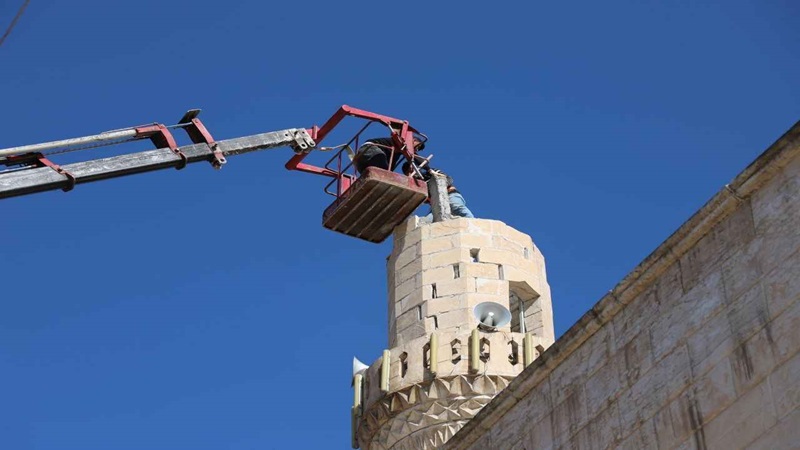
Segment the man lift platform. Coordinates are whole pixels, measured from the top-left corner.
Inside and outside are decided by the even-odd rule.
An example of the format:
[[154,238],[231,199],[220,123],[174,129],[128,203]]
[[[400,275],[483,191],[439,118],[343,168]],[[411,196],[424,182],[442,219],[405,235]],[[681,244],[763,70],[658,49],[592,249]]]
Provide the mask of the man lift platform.
[[[286,164],[287,169],[310,173],[331,178],[324,191],[336,198],[323,214],[323,226],[334,231],[372,242],[381,242],[427,198],[428,192],[424,182],[392,171],[371,167],[362,174],[357,174],[351,160],[362,141],[361,134],[373,124],[385,125],[393,143],[391,169],[403,158],[415,162],[414,137],[427,139],[405,121],[343,105],[322,127],[287,129],[219,141],[215,141],[198,117],[200,110],[190,110],[174,125],[169,126],[158,123],[121,129],[90,136],[9,148],[0,151],[0,181],[0,199],[59,189],[68,191],[80,184],[168,168],[182,169],[190,163],[209,161],[216,170],[226,164],[228,157],[250,152],[289,146],[296,153]],[[58,154],[144,139],[150,140],[156,149],[61,165],[49,159]],[[345,144],[334,147],[320,147],[319,143],[347,116],[367,122],[357,134]],[[324,166],[315,166],[302,161],[314,150],[337,150]],[[170,130],[181,128],[186,132],[193,144],[179,147]]]

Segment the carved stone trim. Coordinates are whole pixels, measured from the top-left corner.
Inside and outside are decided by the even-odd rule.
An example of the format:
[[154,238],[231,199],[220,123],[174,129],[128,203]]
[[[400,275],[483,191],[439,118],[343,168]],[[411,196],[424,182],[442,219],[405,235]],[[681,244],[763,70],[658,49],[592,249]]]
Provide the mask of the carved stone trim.
[[458,431],[466,422],[477,414],[493,397],[507,386],[513,378],[494,375],[458,375],[449,377],[438,378],[431,381],[411,385],[399,391],[390,393],[374,403],[364,412],[358,430],[359,442],[364,450],[388,450],[437,448]]

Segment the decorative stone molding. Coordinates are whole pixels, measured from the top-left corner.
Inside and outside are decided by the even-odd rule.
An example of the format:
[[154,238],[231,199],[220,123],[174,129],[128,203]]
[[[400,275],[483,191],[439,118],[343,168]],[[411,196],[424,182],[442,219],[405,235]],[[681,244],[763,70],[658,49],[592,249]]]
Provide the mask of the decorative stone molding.
[[358,435],[361,448],[365,450],[431,449],[439,447],[473,417],[498,393],[507,386],[513,378],[493,375],[457,375],[412,385],[399,391],[390,393],[368,406],[361,419]]

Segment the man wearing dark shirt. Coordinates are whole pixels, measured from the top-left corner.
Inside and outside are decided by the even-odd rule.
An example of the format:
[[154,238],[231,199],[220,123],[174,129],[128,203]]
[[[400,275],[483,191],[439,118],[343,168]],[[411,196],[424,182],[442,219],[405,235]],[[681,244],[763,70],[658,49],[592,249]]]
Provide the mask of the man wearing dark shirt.
[[[393,170],[403,155],[399,152],[393,152],[393,142],[391,137],[377,138],[368,139],[359,149],[354,158],[354,164],[359,173],[363,173],[367,167],[377,167],[386,170]],[[425,143],[414,137],[413,144],[417,152],[424,149]],[[392,167],[388,167],[391,159]]]

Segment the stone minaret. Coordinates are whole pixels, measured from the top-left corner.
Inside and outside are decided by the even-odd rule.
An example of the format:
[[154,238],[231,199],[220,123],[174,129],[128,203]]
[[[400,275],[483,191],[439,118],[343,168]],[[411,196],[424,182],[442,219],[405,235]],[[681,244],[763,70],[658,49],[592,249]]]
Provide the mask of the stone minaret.
[[[462,218],[429,224],[420,224],[415,216],[395,230],[393,251],[388,259],[388,309],[389,349],[367,369],[354,377],[353,445],[364,450],[414,450],[438,448],[451,437],[535,358],[554,341],[552,309],[543,256],[529,237],[498,221]],[[480,328],[472,309],[482,302],[496,302],[512,311],[511,323],[494,330]]]

